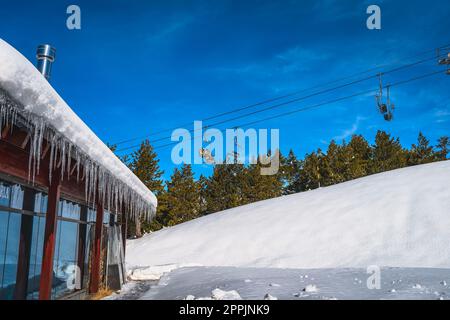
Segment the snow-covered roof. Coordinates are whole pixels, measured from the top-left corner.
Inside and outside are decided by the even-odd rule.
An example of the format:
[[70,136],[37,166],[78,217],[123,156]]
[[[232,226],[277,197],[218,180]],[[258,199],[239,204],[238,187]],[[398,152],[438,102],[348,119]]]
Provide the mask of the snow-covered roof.
[[[39,155],[42,149],[43,138],[50,142],[53,155],[59,153],[64,160],[61,169],[64,174],[64,167],[70,166],[70,161],[76,160],[78,168],[84,172],[78,173],[86,178],[86,193],[88,197],[95,197],[96,190],[103,195],[105,202],[120,205],[124,202],[135,214],[143,214],[152,215],[155,211],[157,204],[157,200],[155,196],[130,170],[94,133],[74,112],[64,101],[32,63],[6,42],[0,39],[0,88],[4,92],[0,96],[0,127],[7,116],[15,113],[19,114],[29,122],[32,133],[30,156],[33,164],[39,169]],[[92,186],[94,180],[99,182],[97,188]]]

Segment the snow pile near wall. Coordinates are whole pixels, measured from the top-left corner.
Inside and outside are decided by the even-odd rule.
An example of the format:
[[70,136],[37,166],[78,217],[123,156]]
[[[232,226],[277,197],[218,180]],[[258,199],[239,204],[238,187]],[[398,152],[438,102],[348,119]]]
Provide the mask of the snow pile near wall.
[[17,51],[4,41],[0,39],[0,90],[0,127],[8,123],[16,121],[18,114],[26,119],[32,136],[31,142],[30,175],[34,176],[39,169],[39,161],[44,138],[51,143],[52,158],[50,160],[50,167],[54,166],[57,153],[63,158],[61,170],[64,177],[64,169],[68,167],[73,157],[77,162],[77,168],[83,168],[84,172],[80,173],[86,180],[87,195],[92,200],[96,193],[95,181],[98,181],[99,192],[109,206],[121,207],[123,200],[132,212],[137,213],[144,211],[149,215],[154,213],[157,203],[156,197],[145,186],[111,151],[70,108],[33,65]]
[[127,242],[127,263],[128,267],[191,263],[207,266],[300,268],[366,267],[370,265],[397,267],[450,267],[450,160],[436,163],[395,170],[316,190],[259,202],[213,214],[147,235],[140,239]]
[[168,265],[163,265],[144,267],[139,267],[128,270],[128,274],[127,276],[129,280],[137,281],[146,280],[159,280],[164,274],[169,273],[174,270],[179,268],[190,267],[194,267],[198,265],[192,264],[181,264],[183,265],[175,264],[166,264]]

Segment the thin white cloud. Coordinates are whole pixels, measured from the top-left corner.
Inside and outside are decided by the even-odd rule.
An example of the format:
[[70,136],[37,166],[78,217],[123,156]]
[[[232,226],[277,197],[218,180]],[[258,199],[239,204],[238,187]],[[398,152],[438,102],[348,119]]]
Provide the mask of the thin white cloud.
[[435,116],[438,117],[445,117],[450,116],[450,110],[442,109],[435,111]]
[[344,130],[340,135],[333,137],[333,140],[340,142],[340,141],[344,140],[349,137],[353,135],[358,129],[361,121],[362,121],[366,119],[365,117],[358,116],[355,121],[350,128]]
[[165,39],[167,39],[172,35],[186,27],[186,26],[190,24],[195,20],[193,16],[182,16],[184,17],[179,17],[175,18],[169,23],[162,28],[158,30],[158,32],[151,34],[148,39],[150,41],[159,41]]
[[330,56],[329,54],[317,52],[309,49],[303,48],[300,46],[296,46],[276,56],[277,62],[280,66],[281,71],[285,73],[304,71],[309,70],[312,64],[323,61],[327,60]]
[[311,70],[315,64],[325,61],[330,58],[330,54],[317,52],[314,50],[303,48],[300,46],[296,46],[275,55],[268,59],[260,63],[251,63],[234,66],[229,66],[214,68],[213,71],[220,74],[225,74],[244,75],[248,77],[252,77],[251,81],[258,79],[262,79],[266,81],[276,75],[281,75],[285,76],[291,74]]

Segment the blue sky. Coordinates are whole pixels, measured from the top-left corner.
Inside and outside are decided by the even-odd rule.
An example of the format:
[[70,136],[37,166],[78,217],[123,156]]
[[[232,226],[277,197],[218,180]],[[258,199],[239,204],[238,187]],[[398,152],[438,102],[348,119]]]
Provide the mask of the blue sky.
[[[450,3],[446,1],[339,1],[335,0],[295,1],[49,1],[38,2],[18,0],[2,3],[0,14],[0,36],[19,50],[31,61],[35,61],[35,48],[40,43],[50,43],[57,48],[57,59],[54,66],[51,83],[64,99],[103,141],[113,143],[202,119],[215,114],[344,77],[376,66],[394,63],[386,69],[432,56],[432,53],[416,55],[450,42]],[[378,129],[385,130],[400,138],[406,147],[416,140],[419,131],[423,131],[433,142],[440,136],[450,134],[450,76],[441,75],[393,88],[391,94],[396,106],[395,120],[388,124],[376,110],[374,96],[363,96],[294,115],[256,124],[255,128],[279,128],[282,153],[292,148],[300,156],[319,147],[324,148],[331,139],[347,139],[353,134],[363,134],[371,143]],[[228,127],[376,87],[377,79],[229,123]],[[439,69],[434,60],[383,78],[385,83],[394,82]],[[80,5],[82,14],[82,30],[70,31],[66,28],[66,7],[71,4]],[[369,4],[379,4],[382,14],[382,30],[366,29],[366,9]],[[157,149],[166,178],[174,167],[170,158],[171,148]],[[198,165],[193,167],[197,174],[210,172],[210,168]],[[120,147],[137,144],[139,140]],[[154,145],[169,143],[169,139]]]

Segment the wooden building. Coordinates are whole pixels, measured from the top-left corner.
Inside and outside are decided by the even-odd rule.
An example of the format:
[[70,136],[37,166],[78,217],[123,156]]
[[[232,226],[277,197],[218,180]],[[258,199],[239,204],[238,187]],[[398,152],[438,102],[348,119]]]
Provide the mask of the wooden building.
[[43,75],[26,59],[6,42],[0,40],[0,270],[0,299],[58,299],[70,297],[80,297],[88,293],[96,293],[103,285],[118,289],[125,280],[124,260],[127,222],[141,216],[149,218],[155,213],[157,203],[156,198],[142,183],[76,115],[51,86]]

